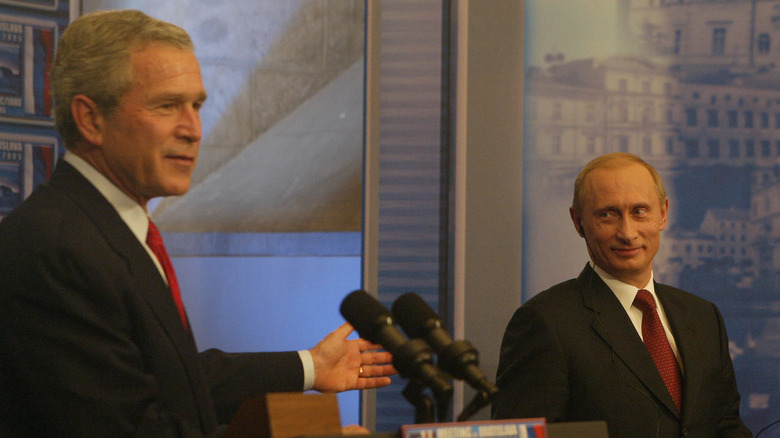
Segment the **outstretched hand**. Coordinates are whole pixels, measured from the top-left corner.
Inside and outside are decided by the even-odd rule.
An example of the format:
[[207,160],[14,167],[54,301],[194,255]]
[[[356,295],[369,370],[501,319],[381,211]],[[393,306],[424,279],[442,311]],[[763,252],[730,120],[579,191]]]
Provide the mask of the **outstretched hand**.
[[310,351],[314,363],[315,375],[313,389],[323,392],[338,392],[356,389],[368,389],[381,387],[389,385],[391,381],[389,376],[396,373],[395,368],[391,365],[392,357],[391,353],[374,351],[382,349],[381,345],[374,344],[362,338],[353,340],[346,339],[355,330],[349,323],[345,323],[329,334],[314,347]]

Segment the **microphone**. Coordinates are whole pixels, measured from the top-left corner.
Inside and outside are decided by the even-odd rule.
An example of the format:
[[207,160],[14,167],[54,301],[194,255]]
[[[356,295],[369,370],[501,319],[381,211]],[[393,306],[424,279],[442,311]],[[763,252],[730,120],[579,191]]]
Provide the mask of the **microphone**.
[[361,337],[373,343],[381,345],[393,355],[393,365],[402,377],[420,381],[430,388],[434,393],[447,396],[452,393],[453,388],[444,375],[433,363],[433,352],[426,342],[421,339],[408,340],[396,327],[390,311],[366,292],[362,290],[356,290],[349,294],[342,302],[340,309],[342,316],[355,327]]
[[490,400],[498,393],[499,389],[487,379],[478,367],[478,351],[467,341],[454,341],[442,327],[442,324],[438,316],[420,296],[412,292],[407,292],[399,297],[392,306],[393,315],[397,318],[399,324],[410,338],[424,339],[431,345],[438,355],[438,364],[441,369],[458,379],[463,380],[478,391],[484,392]]

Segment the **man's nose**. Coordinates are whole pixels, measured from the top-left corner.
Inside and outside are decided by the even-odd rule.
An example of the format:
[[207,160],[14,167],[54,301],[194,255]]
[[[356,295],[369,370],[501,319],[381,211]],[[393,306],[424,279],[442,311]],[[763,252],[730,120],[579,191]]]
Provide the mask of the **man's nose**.
[[633,220],[629,218],[625,218],[620,221],[618,228],[618,237],[629,242],[637,237],[637,230],[636,225]]
[[179,136],[186,139],[191,142],[196,142],[200,140],[202,135],[202,127],[198,109],[188,106],[182,110],[176,133]]

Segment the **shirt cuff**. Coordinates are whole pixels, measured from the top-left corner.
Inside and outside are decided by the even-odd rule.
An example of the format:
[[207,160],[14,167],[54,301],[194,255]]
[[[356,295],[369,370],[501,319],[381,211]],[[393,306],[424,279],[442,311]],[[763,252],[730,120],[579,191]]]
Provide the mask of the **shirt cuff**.
[[302,350],[298,352],[303,367],[304,381],[303,387],[303,391],[307,391],[312,389],[314,384],[314,373],[315,375],[313,360],[311,354],[308,350]]

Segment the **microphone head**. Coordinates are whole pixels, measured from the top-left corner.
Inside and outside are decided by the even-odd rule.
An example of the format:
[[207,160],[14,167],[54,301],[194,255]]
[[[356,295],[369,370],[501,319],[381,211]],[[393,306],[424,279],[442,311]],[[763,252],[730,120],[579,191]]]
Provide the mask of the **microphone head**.
[[381,327],[388,325],[392,325],[392,317],[390,311],[364,290],[356,290],[347,295],[340,306],[340,313],[358,332],[361,337],[373,343],[381,344],[378,334]]
[[417,294],[412,292],[407,292],[399,297],[392,305],[392,313],[398,323],[410,338],[425,338],[427,331],[431,329],[428,325],[433,321],[440,325],[439,315]]

